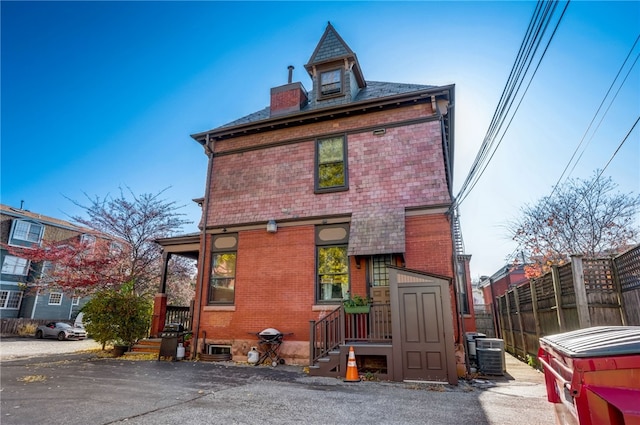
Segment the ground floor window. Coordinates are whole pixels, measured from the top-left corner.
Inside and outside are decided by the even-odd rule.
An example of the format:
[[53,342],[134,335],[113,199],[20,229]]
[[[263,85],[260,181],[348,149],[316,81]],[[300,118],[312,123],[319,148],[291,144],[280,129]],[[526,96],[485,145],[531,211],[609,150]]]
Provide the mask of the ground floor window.
[[321,246],[317,248],[317,256],[318,262],[317,266],[318,278],[318,297],[319,301],[340,301],[348,297],[349,283],[347,245],[342,246]]
[[51,305],[61,305],[62,303],[63,294],[59,292],[51,292],[49,295],[49,299],[48,304]]
[[236,252],[227,252],[225,253],[212,253],[212,269],[210,281],[209,296],[209,304],[234,304],[236,266]]
[[19,309],[21,302],[23,293],[22,291],[18,291],[0,290],[0,309],[8,309],[15,310]]

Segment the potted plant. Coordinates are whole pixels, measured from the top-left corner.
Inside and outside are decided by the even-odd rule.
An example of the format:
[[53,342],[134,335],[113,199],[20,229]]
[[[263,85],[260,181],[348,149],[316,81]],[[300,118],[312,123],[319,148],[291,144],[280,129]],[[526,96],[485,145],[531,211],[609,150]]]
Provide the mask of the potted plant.
[[345,313],[355,314],[356,313],[369,313],[370,309],[371,299],[367,297],[362,297],[359,295],[355,295],[347,299],[343,300],[343,302]]

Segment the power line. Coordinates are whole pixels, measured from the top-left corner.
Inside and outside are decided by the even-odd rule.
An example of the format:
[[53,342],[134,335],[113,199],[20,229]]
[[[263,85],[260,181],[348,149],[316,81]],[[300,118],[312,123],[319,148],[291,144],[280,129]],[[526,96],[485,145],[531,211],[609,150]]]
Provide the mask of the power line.
[[489,128],[474,162],[458,194],[455,198],[454,204],[460,205],[475,186],[486,169],[506,134],[529,88],[554,37],[568,7],[569,1],[567,2],[543,51],[524,91],[496,146],[496,135],[500,132],[511,109],[514,101],[523,84],[530,67],[557,6],[557,2],[547,2],[539,1],[513,67]]
[[[628,61],[640,38],[640,34],[639,34],[628,53],[600,104],[586,130],[559,178],[552,191],[550,197],[556,192],[564,176],[589,132],[605,102]],[[602,122],[613,102],[616,98],[620,90],[624,85],[628,77],[638,60],[639,54],[630,68],[628,72],[615,95],[614,96],[593,133],[592,138]],[[567,179],[569,177],[582,157],[582,152],[567,175]],[[588,144],[588,142],[584,149],[583,154]]]

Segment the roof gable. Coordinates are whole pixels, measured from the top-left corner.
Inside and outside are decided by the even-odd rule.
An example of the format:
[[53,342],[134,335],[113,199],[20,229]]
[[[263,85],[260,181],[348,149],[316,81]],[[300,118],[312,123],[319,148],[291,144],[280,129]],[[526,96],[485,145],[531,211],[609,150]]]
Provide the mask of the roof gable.
[[325,31],[311,57],[305,67],[309,71],[309,67],[326,62],[347,57],[355,56],[354,52],[349,47],[335,30],[331,23],[329,22]]

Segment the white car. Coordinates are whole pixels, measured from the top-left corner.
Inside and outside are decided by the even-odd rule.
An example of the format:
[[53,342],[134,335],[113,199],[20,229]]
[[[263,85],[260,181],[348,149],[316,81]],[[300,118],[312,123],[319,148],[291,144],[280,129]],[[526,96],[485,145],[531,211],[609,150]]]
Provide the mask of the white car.
[[63,322],[52,322],[38,326],[35,335],[36,338],[40,339],[53,337],[61,341],[73,339],[82,340],[87,337],[86,331],[82,328],[75,327]]

